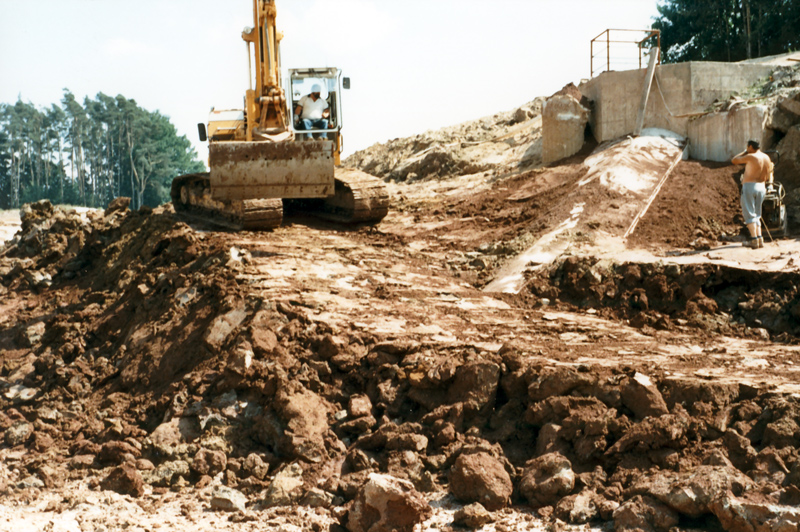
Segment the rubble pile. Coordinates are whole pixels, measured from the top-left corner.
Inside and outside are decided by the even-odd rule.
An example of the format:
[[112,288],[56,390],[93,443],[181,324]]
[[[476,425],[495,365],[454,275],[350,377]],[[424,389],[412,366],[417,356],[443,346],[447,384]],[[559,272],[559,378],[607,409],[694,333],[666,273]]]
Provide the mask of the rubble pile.
[[[333,530],[367,531],[410,530],[432,514],[431,495],[446,492],[465,506],[454,520],[474,528],[499,519],[502,509],[521,504],[554,523],[614,522],[617,530],[667,530],[681,523],[715,520],[729,531],[790,529],[800,521],[796,506],[800,500],[800,404],[796,397],[741,383],[709,382],[678,375],[633,360],[629,366],[565,365],[514,342],[495,350],[475,346],[432,344],[309,320],[299,296],[273,300],[258,296],[245,281],[252,253],[236,247],[225,234],[196,232],[177,219],[169,207],[131,212],[121,200],[104,212],[84,217],[41,203],[26,207],[21,234],[1,252],[0,271],[5,300],[23,302],[0,328],[0,427],[3,452],[14,452],[16,466],[0,473],[0,497],[31,496],[82,479],[92,487],[133,497],[210,489],[209,510],[243,516],[270,508],[305,506],[327,516]],[[550,273],[549,284],[532,286],[541,295],[613,306],[650,327],[724,309],[752,321],[797,311],[792,278],[775,278],[772,292],[751,293],[725,269],[644,270],[632,264],[604,269],[589,261],[568,260]],[[772,327],[796,334],[794,326],[777,318]]]

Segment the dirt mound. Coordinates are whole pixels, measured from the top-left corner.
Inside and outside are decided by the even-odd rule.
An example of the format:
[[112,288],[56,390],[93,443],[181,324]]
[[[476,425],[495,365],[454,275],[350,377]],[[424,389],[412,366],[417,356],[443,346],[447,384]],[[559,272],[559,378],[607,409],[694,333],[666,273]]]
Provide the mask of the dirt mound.
[[800,306],[797,287],[800,275],[790,272],[781,273],[753,271],[716,265],[709,265],[615,264],[600,263],[597,259],[570,257],[531,274],[528,283],[529,290],[536,296],[566,303],[582,308],[600,309],[604,315],[628,321],[639,329],[678,330],[687,325],[714,335],[749,335],[760,338],[769,335],[795,344],[800,336]]
[[742,173],[742,168],[722,163],[687,161],[679,164],[628,240],[630,247],[708,248],[711,244],[739,235],[744,228],[740,204],[740,190],[739,179]]
[[365,150],[357,152],[346,159],[344,164],[386,179],[401,182],[450,177],[487,171],[506,172],[532,166],[541,162],[541,111],[543,99],[538,98],[517,109],[477,120],[407,138],[392,140],[384,144],[377,144]]

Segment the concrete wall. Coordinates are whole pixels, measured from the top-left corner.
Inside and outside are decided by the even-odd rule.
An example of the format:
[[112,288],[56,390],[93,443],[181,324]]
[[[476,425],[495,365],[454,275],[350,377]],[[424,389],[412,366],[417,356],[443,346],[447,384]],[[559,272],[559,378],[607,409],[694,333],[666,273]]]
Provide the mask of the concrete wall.
[[728,112],[708,114],[689,123],[690,154],[694,159],[716,161],[720,162],[728,161],[735,155],[744,151],[748,140],[755,139],[763,143],[764,139],[765,123],[768,117],[769,109],[765,106],[754,106]]
[[[695,132],[703,153],[718,153],[720,148],[713,143],[729,138],[728,133],[713,130],[712,123],[717,127],[741,127],[740,119],[712,121],[699,128],[691,124],[688,114],[704,112],[715,100],[726,100],[735,92],[743,91],[771,73],[775,67],[769,65],[732,63],[690,62],[658,66],[649,96],[644,125],[645,128],[663,128],[685,136],[690,136],[690,129]],[[619,72],[605,72],[580,86],[581,93],[594,102],[590,123],[595,139],[602,142],[630,135],[634,130],[646,74],[646,69]],[[762,138],[761,133],[752,138]],[[693,150],[691,156],[698,158]],[[750,128],[750,117],[746,122]]]

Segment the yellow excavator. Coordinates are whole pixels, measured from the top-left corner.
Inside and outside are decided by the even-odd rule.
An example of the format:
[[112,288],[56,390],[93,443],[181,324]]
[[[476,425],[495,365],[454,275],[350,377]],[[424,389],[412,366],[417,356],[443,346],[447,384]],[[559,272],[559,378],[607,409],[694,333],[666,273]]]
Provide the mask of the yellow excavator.
[[[376,223],[388,214],[389,197],[383,182],[363,172],[340,167],[343,145],[341,91],[349,88],[350,82],[338,68],[289,69],[288,91],[282,86],[280,48],[283,34],[276,29],[276,0],[253,0],[254,27],[245,29],[242,36],[248,48],[250,87],[245,93],[244,110],[211,110],[207,129],[203,123],[198,125],[201,141],[209,141],[209,172],[176,177],[172,182],[171,198],[176,211],[236,230],[264,230],[276,228],[282,223],[284,202],[323,217],[347,223]],[[327,104],[326,121],[303,121],[296,113],[304,97],[312,92]],[[304,129],[310,122],[315,129]]]

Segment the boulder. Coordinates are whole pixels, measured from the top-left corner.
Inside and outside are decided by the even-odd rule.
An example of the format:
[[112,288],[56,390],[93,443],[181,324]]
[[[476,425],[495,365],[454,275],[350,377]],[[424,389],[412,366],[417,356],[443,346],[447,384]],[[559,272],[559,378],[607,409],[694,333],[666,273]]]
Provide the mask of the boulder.
[[520,492],[532,506],[546,506],[555,504],[564,496],[568,495],[574,489],[576,477],[569,459],[558,453],[551,453],[532,460],[526,464],[520,484]]
[[213,490],[210,504],[212,509],[231,512],[244,512],[247,501],[246,495],[234,489],[223,486],[219,486]]
[[716,466],[701,465],[691,470],[678,472],[663,470],[640,477],[625,494],[629,496],[634,495],[648,496],[660,501],[681,514],[691,517],[697,517],[711,512],[710,506],[712,502],[727,492],[742,493],[755,487],[755,482],[736,469]]
[[557,504],[554,512],[557,518],[572,524],[585,524],[597,519],[599,517],[601,505],[607,500],[593,490],[585,489],[576,495],[569,495],[561,499]]
[[658,389],[649,377],[637,372],[632,378],[628,379],[627,383],[622,386],[621,391],[621,398],[624,405],[633,412],[637,419],[641,420],[649,416],[658,417],[669,413],[666,403]]
[[758,494],[750,494],[745,498],[736,497],[731,492],[727,492],[710,504],[711,510],[727,532],[787,532],[800,530],[800,509],[796,506],[779,505],[765,499]]
[[795,125],[800,121],[796,115],[783,109],[785,107],[780,105],[772,109],[767,121],[767,127],[785,134]]
[[668,532],[679,523],[679,515],[667,506],[649,497],[637,495],[619,506],[613,513],[616,532]]
[[258,422],[258,428],[262,440],[290,459],[300,459],[308,462],[317,463],[328,457],[325,438],[329,431],[328,414],[335,411],[332,405],[319,395],[305,388],[298,383],[287,383],[276,395],[272,403],[273,411],[268,412]]
[[451,404],[460,402],[465,403],[471,403],[479,410],[494,402],[501,372],[499,365],[489,362],[475,362],[459,367],[456,372],[454,380],[448,389],[447,402]]
[[410,482],[401,480],[387,475],[373,474],[369,475],[368,479],[358,492],[347,518],[347,529],[351,532],[412,532],[415,526],[432,515],[432,508]]
[[287,506],[297,501],[302,494],[300,490],[304,483],[302,478],[303,470],[299,464],[295,463],[290,465],[281,471],[274,477],[267,490],[263,501],[263,505],[268,507],[277,506]]
[[233,331],[248,317],[244,301],[233,303],[233,308],[225,314],[219,316],[211,323],[204,336],[204,340],[207,346],[215,351],[219,350]]
[[334,497],[333,494],[318,488],[312,488],[306,492],[300,500],[300,504],[303,506],[315,508],[329,508],[332,506]]
[[364,395],[354,395],[349,398],[348,407],[348,417],[351,419],[355,419],[368,416],[371,416],[372,410],[372,404],[368,396]]
[[261,457],[257,454],[251,453],[245,460],[242,466],[242,470],[246,476],[252,476],[259,480],[264,480],[267,476],[269,472],[269,464],[265,463]]
[[5,431],[4,440],[9,447],[14,447],[26,443],[33,433],[33,426],[25,421],[17,421]]
[[134,465],[126,463],[113,469],[106,478],[102,480],[100,485],[102,489],[136,497],[140,497],[144,495],[144,482],[139,472]]
[[479,502],[488,510],[493,511],[503,508],[509,503],[513,488],[511,478],[504,468],[501,462],[486,452],[479,452],[474,454],[462,454],[457,458],[453,467],[450,479],[450,491],[459,501],[467,503]]
[[792,97],[785,98],[778,102],[778,107],[782,110],[793,115],[798,122],[800,122],[800,92]]
[[201,475],[206,475],[213,476],[225,470],[227,463],[227,457],[225,453],[221,451],[213,451],[206,449],[200,449],[195,455],[192,461],[191,469]]
[[152,471],[146,473],[145,480],[150,484],[162,487],[170,487],[179,477],[186,478],[190,472],[190,467],[187,461],[180,460],[163,462]]
[[119,197],[110,201],[109,204],[104,213],[105,217],[114,212],[124,212],[128,210],[131,202],[131,198],[127,197]]
[[589,120],[589,111],[574,97],[566,95],[558,95],[550,98],[545,102],[542,113],[543,152],[542,153],[543,163],[548,164],[565,158],[575,154],[582,148],[584,143],[586,126]]
[[473,503],[462,508],[456,511],[454,515],[454,519],[453,523],[456,525],[465,527],[471,529],[475,529],[480,528],[487,524],[492,522],[494,518],[491,513],[486,510],[480,503]]
[[133,462],[140,457],[141,453],[135,446],[123,441],[111,441],[103,444],[97,457],[100,462],[104,464],[120,464],[126,462]]

